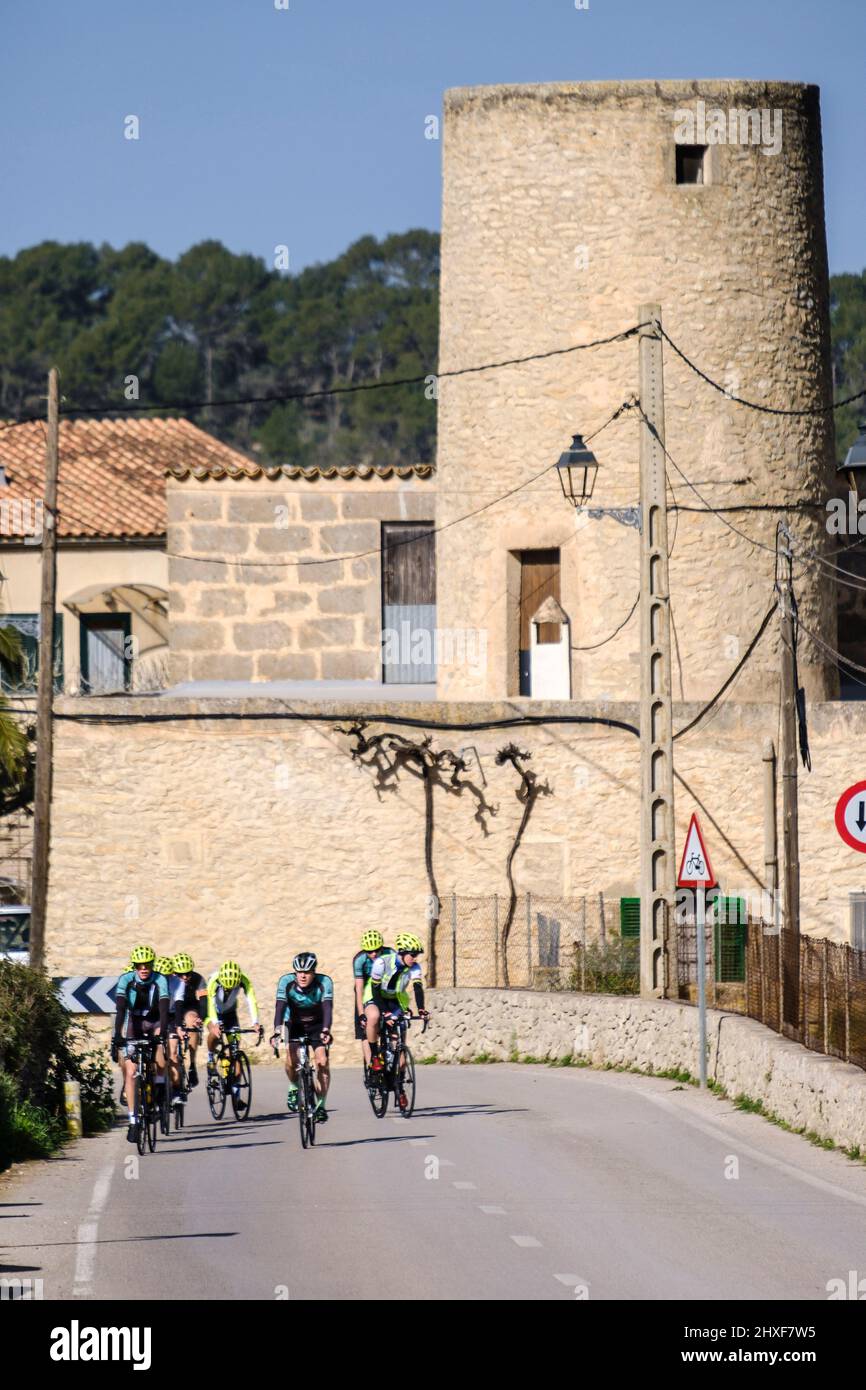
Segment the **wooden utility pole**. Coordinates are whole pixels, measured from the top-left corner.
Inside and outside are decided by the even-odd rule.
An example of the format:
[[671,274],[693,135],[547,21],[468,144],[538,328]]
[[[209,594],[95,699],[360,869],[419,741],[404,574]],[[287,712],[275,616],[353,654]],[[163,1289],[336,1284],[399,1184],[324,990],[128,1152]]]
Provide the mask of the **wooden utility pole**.
[[798,803],[797,696],[793,579],[793,557],[787,528],[782,524],[779,529],[779,553],[784,575],[776,579],[780,602],[781,644],[783,843],[784,911],[781,944],[782,968],[782,1021],[787,1030],[797,1031],[799,1024],[799,988],[800,944]]
[[675,891],[673,763],[672,730],[671,636],[669,597],[664,395],[660,305],[644,304],[639,307],[639,387],[641,411],[640,462],[641,535],[640,540],[640,730],[641,744],[640,923],[641,995],[663,997],[668,991],[671,972],[667,954],[673,947]]
[[30,965],[40,970],[44,964],[53,759],[53,743],[54,619],[56,600],[56,524],[59,451],[59,405],[57,368],[51,368],[48,379],[48,407],[45,486],[43,505],[40,623],[39,627],[34,825],[30,937]]
[[762,758],[763,766],[764,836],[764,886],[765,892],[762,914],[762,929],[778,930],[778,856],[777,831],[776,750],[772,739],[767,738],[764,744]]

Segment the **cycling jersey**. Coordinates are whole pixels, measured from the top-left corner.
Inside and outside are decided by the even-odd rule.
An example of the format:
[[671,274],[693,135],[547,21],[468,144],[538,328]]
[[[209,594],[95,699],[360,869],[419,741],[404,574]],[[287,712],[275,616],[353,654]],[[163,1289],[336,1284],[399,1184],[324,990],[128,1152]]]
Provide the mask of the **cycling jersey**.
[[116,989],[115,1037],[122,1036],[125,1019],[129,1018],[128,1034],[141,1035],[137,1025],[143,1023],[153,1026],[158,1023],[162,1032],[167,1028],[169,1003],[167,982],[164,976],[152,971],[147,980],[141,980],[134,970],[128,970],[119,977]]
[[172,976],[169,982],[169,1012],[180,1022],[188,1011],[197,1011],[200,1018],[204,1019],[206,1008],[206,999],[197,997],[198,992],[207,989],[207,981],[199,972],[191,972],[185,980],[177,976]]
[[333,1012],[333,985],[331,977],[317,973],[308,987],[303,990],[298,983],[295,973],[289,972],[281,977],[277,986],[274,1025],[274,1032],[279,1031],[288,1013],[290,1037],[319,1034],[323,1031],[330,1031]]
[[209,979],[207,986],[207,1010],[206,1023],[213,1024],[224,1022],[230,1026],[237,1026],[237,1014],[240,992],[245,993],[252,1026],[258,1026],[258,1013],[256,996],[251,981],[246,975],[242,973],[239,985],[227,991],[219,982],[217,970]]
[[407,967],[396,951],[391,950],[382,953],[373,961],[371,971],[364,990],[364,1004],[372,1002],[380,1006],[395,1002],[402,1008],[409,1008],[408,987],[412,985],[418,1010],[424,1007],[421,965],[416,962]]
[[[369,977],[374,963],[374,958],[367,951],[360,951],[354,956],[352,964],[353,978],[366,981]],[[392,948],[384,947],[381,953],[391,953]]]

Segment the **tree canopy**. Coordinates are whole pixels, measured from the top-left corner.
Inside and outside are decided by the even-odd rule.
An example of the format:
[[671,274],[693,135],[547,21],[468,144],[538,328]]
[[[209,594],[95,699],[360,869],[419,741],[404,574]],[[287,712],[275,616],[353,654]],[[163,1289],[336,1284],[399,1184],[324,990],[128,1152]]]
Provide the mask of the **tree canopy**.
[[[271,269],[254,256],[233,254],[217,241],[201,242],[170,263],[139,242],[122,248],[48,242],[0,260],[0,415],[12,419],[43,411],[47,367],[58,365],[65,406],[127,406],[126,383],[136,377],[139,402],[169,408],[177,404],[330,389],[363,380],[434,374],[437,360],[439,239],[436,233],[418,230],[383,238],[363,237],[335,260],[290,276]],[[328,397],[306,403],[250,405],[199,411],[190,417],[224,441],[273,462],[366,463],[430,462],[435,453],[435,405],[422,386]]]

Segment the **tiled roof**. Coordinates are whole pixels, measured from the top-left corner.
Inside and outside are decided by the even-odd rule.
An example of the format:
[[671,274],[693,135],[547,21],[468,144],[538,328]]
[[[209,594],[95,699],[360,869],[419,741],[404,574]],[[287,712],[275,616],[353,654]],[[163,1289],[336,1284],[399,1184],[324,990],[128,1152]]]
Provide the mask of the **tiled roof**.
[[265,477],[272,480],[282,477],[309,480],[339,478],[343,479],[376,477],[385,478],[395,477],[404,478],[414,477],[427,478],[433,476],[435,469],[433,464],[393,465],[349,465],[337,466],[263,465],[236,456],[233,462],[227,464],[220,461],[193,462],[192,460],[170,465],[168,472],[180,481],[191,477],[197,480],[232,478],[250,478]]
[[[58,537],[67,538],[164,537],[166,530],[165,476],[178,470],[240,469],[246,466],[246,457],[185,420],[136,418],[119,420],[96,419],[60,421],[59,448]],[[46,426],[40,421],[0,427],[0,460],[8,485],[0,488],[0,537],[32,534],[28,511],[44,494]]]

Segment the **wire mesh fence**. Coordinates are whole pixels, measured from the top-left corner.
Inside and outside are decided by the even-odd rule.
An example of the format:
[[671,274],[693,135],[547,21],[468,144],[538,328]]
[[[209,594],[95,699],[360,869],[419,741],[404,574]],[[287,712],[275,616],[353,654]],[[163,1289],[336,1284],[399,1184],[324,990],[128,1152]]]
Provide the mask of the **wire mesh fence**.
[[443,901],[435,948],[436,978],[438,987],[569,989],[591,992],[639,993],[639,943],[637,918],[623,920],[622,899],[606,899],[599,894],[562,898],[528,892],[517,896],[512,906],[510,896],[452,894]]
[[762,1023],[796,1040],[811,1050],[834,1056],[866,1069],[866,952],[825,938],[801,937],[799,943],[789,933],[769,934],[758,923],[749,934],[747,957],[748,1013]]

